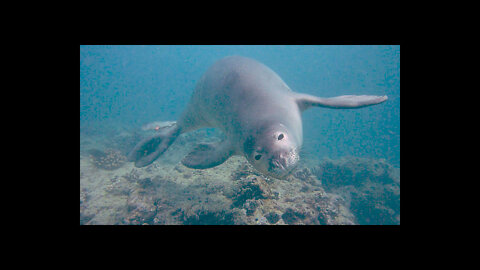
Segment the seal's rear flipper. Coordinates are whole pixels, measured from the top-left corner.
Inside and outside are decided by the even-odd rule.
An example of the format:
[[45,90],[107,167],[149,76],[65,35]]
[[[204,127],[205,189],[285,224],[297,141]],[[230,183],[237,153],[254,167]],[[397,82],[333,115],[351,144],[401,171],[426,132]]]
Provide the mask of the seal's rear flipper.
[[313,106],[324,107],[336,109],[346,109],[359,108],[378,104],[383,102],[387,100],[387,96],[358,95],[346,95],[335,97],[327,98],[323,98],[305,94],[298,94],[298,97],[296,99],[298,105],[301,111],[303,111]]
[[151,136],[139,142],[134,148],[128,155],[128,161],[134,161],[136,167],[143,167],[148,165],[155,161],[159,156],[165,152],[172,143],[173,143],[180,133],[180,130],[176,124],[170,126],[165,128],[162,132]]
[[142,126],[142,130],[146,131],[149,130],[153,130],[158,131],[162,129],[171,127],[175,125],[176,123],[176,121],[155,121],[157,122],[152,122]]
[[196,169],[205,169],[214,167],[219,165],[226,161],[232,154],[232,150],[229,141],[221,141],[223,142],[204,144],[200,144],[190,153],[182,160],[182,164],[189,168]]

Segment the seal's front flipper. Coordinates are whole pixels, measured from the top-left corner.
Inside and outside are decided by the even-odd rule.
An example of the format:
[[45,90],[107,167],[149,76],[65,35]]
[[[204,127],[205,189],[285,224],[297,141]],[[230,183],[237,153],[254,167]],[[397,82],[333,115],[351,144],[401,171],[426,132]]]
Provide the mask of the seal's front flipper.
[[305,94],[298,94],[296,99],[298,104],[301,111],[313,106],[324,107],[336,109],[345,109],[360,108],[364,107],[378,104],[383,102],[387,100],[387,96],[358,95],[346,95],[335,97],[327,98],[323,98]]
[[136,167],[143,167],[148,165],[155,161],[159,156],[165,152],[172,143],[173,143],[180,133],[180,130],[176,124],[175,124],[167,128],[162,132],[151,136],[139,142],[134,148],[128,155],[128,161],[134,161]]
[[230,143],[226,141],[216,143],[200,144],[190,153],[182,160],[182,164],[189,168],[196,169],[205,169],[214,167],[219,165],[226,161],[233,153]]

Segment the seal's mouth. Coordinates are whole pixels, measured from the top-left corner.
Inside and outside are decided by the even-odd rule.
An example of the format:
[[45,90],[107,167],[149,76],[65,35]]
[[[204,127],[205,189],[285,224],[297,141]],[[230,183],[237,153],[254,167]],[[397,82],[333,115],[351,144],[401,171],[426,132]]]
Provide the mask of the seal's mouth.
[[287,171],[287,163],[285,159],[281,159],[283,160],[272,160],[270,169],[278,169],[283,171]]
[[296,166],[299,159],[299,157],[296,151],[292,151],[286,155],[280,155],[276,157],[271,159],[269,163],[268,173],[272,175],[273,176],[280,178],[286,177]]

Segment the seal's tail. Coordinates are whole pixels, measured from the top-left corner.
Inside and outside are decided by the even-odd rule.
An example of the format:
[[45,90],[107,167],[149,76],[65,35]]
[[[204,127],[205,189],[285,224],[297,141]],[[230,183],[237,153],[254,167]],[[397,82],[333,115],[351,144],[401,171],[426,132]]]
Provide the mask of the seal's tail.
[[[137,144],[128,155],[127,157],[129,161],[134,161],[136,167],[143,167],[148,165],[152,163],[162,154],[167,150],[169,146],[173,143],[180,133],[180,129],[176,123],[177,122],[155,122],[145,126],[141,129],[148,130],[153,129],[159,132],[144,139]],[[159,123],[169,123],[162,125],[155,125]]]
[[142,130],[146,131],[149,130],[153,130],[158,131],[165,128],[171,127],[176,124],[176,121],[156,121],[142,126]]

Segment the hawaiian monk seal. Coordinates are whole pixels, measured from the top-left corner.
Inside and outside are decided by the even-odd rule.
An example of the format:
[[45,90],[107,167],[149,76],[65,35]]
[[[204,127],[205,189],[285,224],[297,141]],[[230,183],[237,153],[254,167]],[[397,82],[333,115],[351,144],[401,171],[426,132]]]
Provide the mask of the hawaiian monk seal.
[[293,92],[281,78],[271,69],[255,60],[238,56],[230,56],[219,60],[208,69],[198,82],[187,107],[177,122],[170,122],[162,127],[156,126],[157,133],[139,142],[129,154],[128,159],[135,162],[135,166],[142,167],[150,164],[160,156],[174,141],[180,134],[206,127],[218,128],[226,135],[226,139],[218,143],[200,144],[182,160],[182,164],[190,168],[201,169],[210,168],[221,164],[233,155],[243,155],[259,171],[267,175],[283,179],[295,166],[299,159],[299,152],[303,141],[301,112],[313,106],[342,109],[358,108],[378,104],[387,100],[387,96],[352,95],[324,98]]

